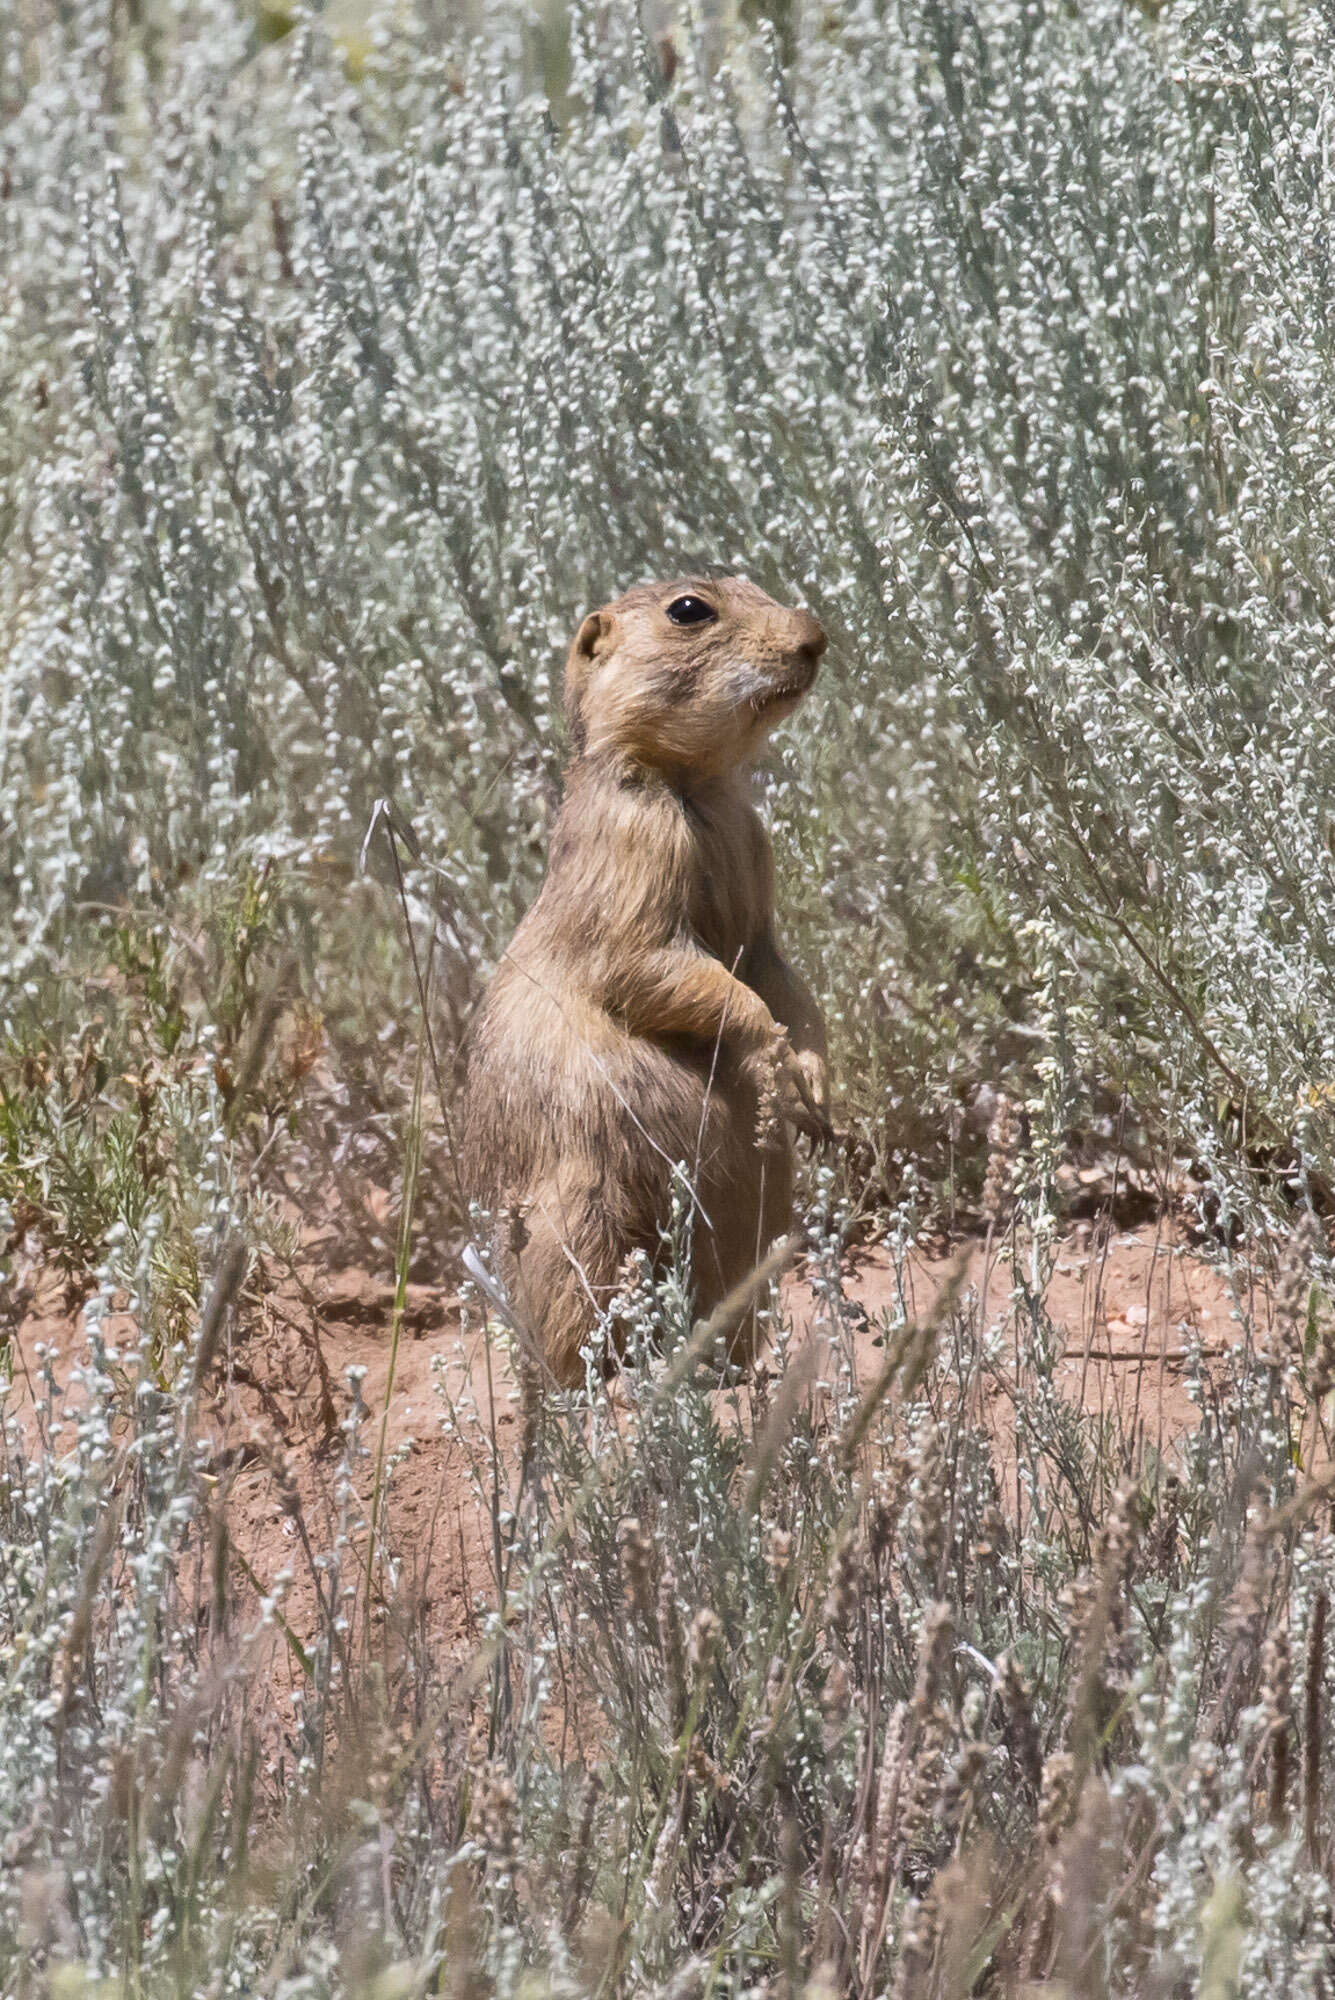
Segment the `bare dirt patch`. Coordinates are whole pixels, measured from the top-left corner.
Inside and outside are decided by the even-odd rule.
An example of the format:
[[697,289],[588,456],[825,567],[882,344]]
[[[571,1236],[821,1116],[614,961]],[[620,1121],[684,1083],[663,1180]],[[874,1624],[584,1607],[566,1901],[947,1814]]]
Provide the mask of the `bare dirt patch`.
[[[402,1600],[433,1644],[462,1654],[476,1637],[478,1606],[492,1597],[495,1496],[510,1490],[519,1462],[519,1395],[503,1347],[462,1326],[458,1296],[450,1286],[410,1285],[395,1347],[392,1286],[361,1269],[304,1272],[261,1293],[223,1349],[201,1418],[225,1501],[233,1560],[251,1588],[268,1594],[288,1574],[283,1610],[296,1634],[314,1629],[316,1584],[304,1546],[327,1547],[337,1530],[347,1467],[365,1504],[381,1457],[394,1464],[383,1534],[399,1560]],[[1061,1346],[1054,1377],[1059,1394],[1088,1411],[1119,1417],[1121,1431],[1168,1455],[1197,1422],[1212,1372],[1243,1339],[1246,1320],[1260,1330],[1269,1316],[1267,1291],[1246,1260],[1234,1258],[1232,1282],[1165,1220],[1122,1232],[1079,1223],[1062,1238],[1044,1300]],[[853,1343],[860,1375],[874,1376],[894,1323],[929,1313],[962,1258],[964,1285],[1011,1354],[1030,1274],[991,1246],[977,1240],[932,1254],[914,1251],[900,1272],[881,1245],[856,1249],[846,1259],[843,1287],[860,1311]],[[64,1308],[55,1277],[37,1282],[32,1310],[17,1331],[10,1407],[34,1443],[42,1431],[41,1346],[61,1386],[56,1408],[76,1409],[80,1398],[73,1376],[86,1346],[82,1315]],[[1001,1465],[1013,1461],[1013,1414],[1002,1374],[977,1385],[980,1419],[994,1437]],[[785,1282],[783,1303],[794,1324],[794,1354],[823,1335],[810,1281],[800,1271]],[[365,1414],[356,1426],[357,1456],[348,1457],[356,1370]],[[105,1323],[109,1338],[132,1339],[133,1321],[122,1314]]]

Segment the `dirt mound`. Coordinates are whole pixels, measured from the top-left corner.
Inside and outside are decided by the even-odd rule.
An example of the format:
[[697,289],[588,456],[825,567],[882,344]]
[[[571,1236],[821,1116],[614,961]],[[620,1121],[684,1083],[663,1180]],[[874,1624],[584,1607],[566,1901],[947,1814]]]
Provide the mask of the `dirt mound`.
[[[364,1504],[376,1487],[379,1466],[394,1465],[382,1535],[399,1562],[400,1596],[437,1644],[462,1651],[475,1637],[478,1605],[493,1594],[496,1508],[509,1490],[519,1459],[520,1395],[502,1349],[463,1318],[457,1293],[445,1287],[410,1285],[396,1343],[392,1338],[394,1289],[363,1270],[305,1271],[267,1285],[221,1352],[203,1425],[226,1496],[233,1561],[258,1594],[278,1592],[294,1635],[313,1628],[318,1574],[309,1557],[336,1536],[349,1471]],[[1164,1221],[1117,1234],[1078,1224],[1061,1241],[1044,1302],[1062,1343],[1054,1379],[1061,1395],[1091,1411],[1114,1414],[1144,1445],[1166,1453],[1199,1419],[1199,1404],[1188,1394],[1188,1370],[1199,1355],[1207,1373],[1243,1336],[1242,1318],[1266,1324],[1266,1293],[1245,1262],[1234,1262],[1236,1291]],[[899,1267],[882,1246],[851,1251],[842,1274],[845,1294],[855,1304],[857,1365],[864,1378],[875,1374],[889,1327],[928,1314],[962,1261],[964,1285],[1012,1355],[1029,1306],[1031,1276],[979,1241],[931,1254],[914,1250]],[[84,1347],[81,1317],[62,1308],[56,1280],[41,1283],[14,1345],[15,1409],[34,1438],[40,1430],[39,1345],[53,1355],[57,1381],[67,1383]],[[1013,1421],[1003,1373],[976,1385],[980,1419],[995,1438],[1001,1463],[1013,1459]],[[783,1302],[794,1327],[795,1347],[821,1338],[819,1299],[800,1271],[785,1282]],[[104,1322],[109,1338],[134,1336],[128,1314]]]

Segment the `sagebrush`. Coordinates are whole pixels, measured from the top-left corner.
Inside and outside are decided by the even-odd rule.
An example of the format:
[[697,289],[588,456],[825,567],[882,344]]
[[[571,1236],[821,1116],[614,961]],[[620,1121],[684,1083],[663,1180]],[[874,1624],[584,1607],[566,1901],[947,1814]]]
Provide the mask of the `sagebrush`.
[[[642,14],[626,0],[464,22],[423,0],[318,14],[219,0],[113,8],[23,0],[0,25],[0,1353],[53,1270],[89,1336],[83,1377],[14,1384],[0,1487],[0,1975],[6,1992],[754,1991],[1326,1994],[1331,1990],[1327,1415],[1333,1368],[1323,1216],[1335,1185],[1333,884],[1335,532],[1328,146],[1335,26],[1319,6],[927,1]],[[831,1345],[820,1385],[787,1371],[731,1408],[692,1340],[681,1276],[622,1303],[646,1347],[623,1406],[591,1394],[526,1416],[523,1476],[477,1435],[497,1570],[486,1635],[467,1662],[432,1658],[384,1531],[385,1463],[358,1383],[325,1385],[337,1442],[332,1521],[303,1519],[277,1447],[263,1462],[319,1607],[312,1633],[287,1622],[283,1579],[237,1581],[226,1529],[234,1474],[202,1422],[212,1366],[298,1241],[347,1248],[354,1221],[328,1194],[370,1163],[396,1196],[356,1239],[406,1280],[444,1267],[471,1228],[449,1174],[453,1057],[473,998],[535,888],[564,749],[557,670],[579,616],[631,582],[705,561],[813,608],[833,640],[818,688],[761,775],[788,937],[830,1016],[846,1149],[806,1185]],[[1280,1264],[1274,1323],[1251,1323],[1179,1464],[1063,1403],[1039,1301],[1072,1155],[1111,1134],[1220,1251]],[[902,1255],[925,1226],[974,1223],[1016,1267],[1004,1326],[966,1297],[887,1325],[879,1399],[853,1377],[837,1251],[858,1207]],[[1002,1492],[974,1410],[1004,1356],[1020,1499]],[[299,1723],[263,1694],[276,1644],[303,1686]]]

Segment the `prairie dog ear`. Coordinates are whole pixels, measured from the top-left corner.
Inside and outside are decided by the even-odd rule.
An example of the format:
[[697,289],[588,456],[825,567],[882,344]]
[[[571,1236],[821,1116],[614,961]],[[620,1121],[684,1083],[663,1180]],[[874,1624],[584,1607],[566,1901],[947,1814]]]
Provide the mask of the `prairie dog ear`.
[[567,717],[577,754],[583,752],[587,735],[582,706],[584,692],[594,664],[612,650],[615,643],[615,621],[607,610],[590,613],[582,623],[571,646],[565,670],[565,702]]

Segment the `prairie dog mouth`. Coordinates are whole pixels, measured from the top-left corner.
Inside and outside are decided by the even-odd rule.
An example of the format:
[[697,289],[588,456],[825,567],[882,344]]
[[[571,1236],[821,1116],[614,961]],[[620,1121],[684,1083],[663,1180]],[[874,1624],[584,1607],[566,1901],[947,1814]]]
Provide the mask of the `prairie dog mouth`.
[[785,702],[799,700],[809,691],[814,676],[798,674],[753,697],[751,703],[754,712],[759,715]]

